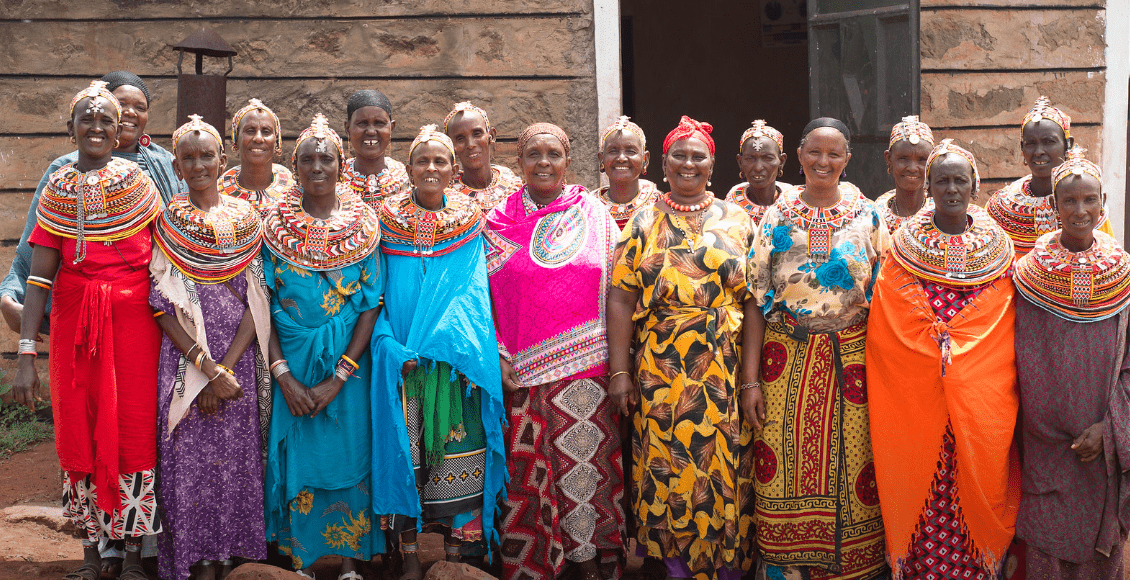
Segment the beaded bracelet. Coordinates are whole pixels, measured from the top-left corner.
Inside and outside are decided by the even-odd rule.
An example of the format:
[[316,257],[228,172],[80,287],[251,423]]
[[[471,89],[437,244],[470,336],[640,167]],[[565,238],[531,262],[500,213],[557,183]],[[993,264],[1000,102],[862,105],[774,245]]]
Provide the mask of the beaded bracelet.
[[234,376],[234,372],[229,368],[219,363],[216,363],[216,366],[229,374]]
[[347,369],[340,365],[338,365],[335,370],[335,376],[339,379],[345,382],[352,376],[350,372]]
[[742,384],[739,388],[740,391],[744,391],[748,389],[760,388],[761,386],[759,382],[753,382],[747,383]]

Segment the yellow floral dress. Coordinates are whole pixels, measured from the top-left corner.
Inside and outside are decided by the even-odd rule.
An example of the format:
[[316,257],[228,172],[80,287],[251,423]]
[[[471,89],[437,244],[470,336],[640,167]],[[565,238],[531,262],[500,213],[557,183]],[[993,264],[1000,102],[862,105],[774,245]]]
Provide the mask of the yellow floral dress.
[[640,295],[634,316],[637,381],[641,394],[641,406],[634,416],[632,508],[639,525],[637,540],[650,556],[680,561],[686,573],[705,580],[728,570],[747,569],[753,557],[751,454],[752,429],[742,423],[736,394],[740,361],[743,304],[748,296],[745,259],[754,238],[754,226],[745,211],[731,203],[716,201],[705,211],[700,234],[692,233],[686,218],[670,215],[653,206],[638,211],[621,235],[614,258],[613,285]]

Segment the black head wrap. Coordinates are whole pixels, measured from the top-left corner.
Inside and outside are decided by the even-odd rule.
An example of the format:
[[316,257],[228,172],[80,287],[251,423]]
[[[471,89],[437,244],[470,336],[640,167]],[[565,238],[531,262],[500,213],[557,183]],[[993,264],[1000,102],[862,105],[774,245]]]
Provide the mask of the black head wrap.
[[149,104],[151,100],[149,91],[142,79],[135,74],[124,70],[109,72],[100,79],[108,84],[107,89],[113,91],[117,88],[126,85],[133,86],[141,90],[146,99],[146,103]]
[[358,109],[369,106],[375,106],[384,109],[391,119],[392,116],[391,103],[387,96],[377,90],[362,90],[353,94],[349,99],[347,105],[347,123],[351,120],[352,114]]
[[818,128],[827,127],[833,128],[840,132],[850,146],[850,129],[841,121],[831,117],[820,117],[809,122],[803,129],[801,142],[803,142],[812,131]]

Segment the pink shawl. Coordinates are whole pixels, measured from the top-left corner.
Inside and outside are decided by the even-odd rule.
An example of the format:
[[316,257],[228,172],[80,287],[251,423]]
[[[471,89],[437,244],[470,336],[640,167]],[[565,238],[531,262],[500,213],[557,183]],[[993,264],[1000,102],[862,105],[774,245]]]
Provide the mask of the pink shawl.
[[560,380],[598,376],[607,373],[607,346],[605,302],[610,283],[612,258],[619,232],[615,222],[603,204],[579,185],[572,185],[549,206],[528,214],[524,202],[524,186],[487,215],[487,263],[500,351],[509,358],[520,380],[527,385],[538,385]]

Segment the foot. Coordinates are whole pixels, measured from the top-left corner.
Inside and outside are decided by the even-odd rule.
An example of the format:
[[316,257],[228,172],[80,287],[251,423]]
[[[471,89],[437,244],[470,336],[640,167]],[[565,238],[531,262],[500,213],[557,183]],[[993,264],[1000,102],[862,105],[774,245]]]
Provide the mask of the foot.
[[93,563],[84,561],[84,563],[74,570],[64,576],[64,580],[99,580],[101,573],[100,564]]
[[398,580],[421,580],[423,575],[420,561],[417,552],[408,552],[403,554],[402,572]]
[[123,563],[122,573],[119,575],[118,580],[150,580],[140,564],[133,564]]
[[231,560],[225,560],[220,563],[218,576],[218,580],[226,580],[227,576],[230,575],[234,567],[234,562]]
[[339,571],[338,580],[363,580],[362,576],[357,570],[357,562],[352,558],[345,557],[341,559],[341,564]]
[[205,560],[203,560],[194,565],[195,572],[191,579],[195,580],[216,580],[216,566],[214,562]]
[[101,559],[100,570],[101,568],[101,577],[109,580],[116,579],[121,574],[122,562],[122,558],[112,557],[111,557]]

